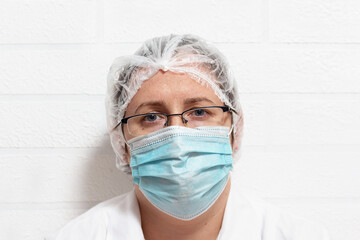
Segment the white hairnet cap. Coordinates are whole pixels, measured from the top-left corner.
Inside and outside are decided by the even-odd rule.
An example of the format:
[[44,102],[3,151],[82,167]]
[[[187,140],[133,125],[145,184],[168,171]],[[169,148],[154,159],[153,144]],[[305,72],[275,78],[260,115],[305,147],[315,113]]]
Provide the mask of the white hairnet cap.
[[116,166],[127,173],[131,173],[128,159],[125,148],[125,141],[121,127],[113,129],[121,120],[124,117],[127,106],[138,90],[144,81],[150,78],[160,70],[187,74],[191,78],[205,86],[210,87],[224,104],[234,109],[238,113],[233,115],[233,139],[234,161],[238,158],[241,140],[243,125],[243,118],[236,82],[227,62],[223,54],[216,48],[199,37],[192,35],[171,35],[158,37],[147,40],[133,55],[120,57],[115,59],[108,73],[106,103],[107,125],[110,136],[112,146],[116,155]]

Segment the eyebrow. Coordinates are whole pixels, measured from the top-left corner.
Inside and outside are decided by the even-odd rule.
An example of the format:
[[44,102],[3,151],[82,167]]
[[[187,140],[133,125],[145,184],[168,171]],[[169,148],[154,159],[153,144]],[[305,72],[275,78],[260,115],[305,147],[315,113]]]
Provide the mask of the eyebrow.
[[155,106],[159,107],[164,106],[165,102],[163,101],[148,101],[150,102],[145,102],[141,104],[135,109],[135,113],[137,113],[138,110],[143,107],[148,106]]
[[200,102],[208,102],[212,104],[216,104],[214,102],[207,98],[203,97],[198,97],[196,98],[189,98],[184,101],[184,104],[187,105],[188,105]]
[[[209,99],[204,97],[198,97],[194,98],[188,98],[184,100],[184,104],[187,105],[189,105],[200,102],[208,102],[215,105],[215,103]],[[161,107],[165,105],[165,102],[163,101],[148,101],[150,102],[145,102],[139,105],[135,110],[135,114],[137,113],[140,108],[148,106],[155,107]]]

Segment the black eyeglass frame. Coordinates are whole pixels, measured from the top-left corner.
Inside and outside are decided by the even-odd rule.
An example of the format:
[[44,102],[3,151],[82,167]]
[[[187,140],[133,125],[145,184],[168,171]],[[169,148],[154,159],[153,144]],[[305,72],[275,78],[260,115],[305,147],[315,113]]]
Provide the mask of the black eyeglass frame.
[[168,126],[168,123],[169,117],[174,116],[181,116],[181,118],[184,124],[186,124],[188,120],[186,120],[183,116],[183,114],[187,112],[192,111],[199,109],[214,108],[219,108],[223,110],[223,112],[228,112],[226,111],[237,113],[234,109],[227,106],[207,106],[205,107],[198,107],[186,110],[183,112],[178,114],[174,114],[156,113],[151,113],[141,114],[130,116],[126,118],[121,119],[121,120],[112,130],[116,129],[120,124],[127,124],[128,120],[132,118],[142,116],[146,116],[152,114],[159,114],[165,116],[167,121],[166,122],[164,126]]

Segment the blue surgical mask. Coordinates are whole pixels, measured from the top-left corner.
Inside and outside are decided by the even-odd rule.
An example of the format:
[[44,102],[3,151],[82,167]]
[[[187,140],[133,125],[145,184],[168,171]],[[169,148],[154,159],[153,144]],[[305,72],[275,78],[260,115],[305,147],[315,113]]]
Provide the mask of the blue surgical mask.
[[176,218],[183,220],[190,220],[195,218],[205,212],[214,204],[225,188],[229,177],[229,172],[232,168],[233,159],[231,146],[229,138],[229,128],[221,126],[190,128],[179,126],[170,126],[152,133],[129,140],[128,144],[130,148],[131,156],[131,163],[133,182],[139,186],[139,188],[146,198],[157,208],[163,212]]

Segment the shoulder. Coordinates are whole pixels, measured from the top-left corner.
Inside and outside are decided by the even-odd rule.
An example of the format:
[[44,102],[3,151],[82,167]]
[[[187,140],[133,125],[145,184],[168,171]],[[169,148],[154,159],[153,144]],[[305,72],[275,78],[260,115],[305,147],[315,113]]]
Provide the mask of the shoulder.
[[127,221],[123,218],[131,217],[137,214],[135,205],[137,205],[133,190],[129,192],[121,195],[100,203],[95,206],[81,215],[72,220],[56,232],[53,236],[46,238],[46,240],[79,240],[83,239],[92,240],[105,240],[112,225],[116,223],[121,223],[121,221]]
[[231,198],[232,220],[236,222],[242,222],[247,228],[246,234],[252,239],[273,240],[328,240],[329,238],[327,231],[322,225],[308,220],[292,214],[258,197],[252,195],[240,193],[240,191],[235,191],[230,194],[232,194]]

